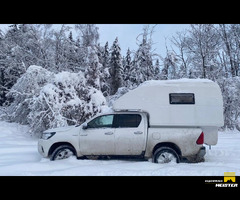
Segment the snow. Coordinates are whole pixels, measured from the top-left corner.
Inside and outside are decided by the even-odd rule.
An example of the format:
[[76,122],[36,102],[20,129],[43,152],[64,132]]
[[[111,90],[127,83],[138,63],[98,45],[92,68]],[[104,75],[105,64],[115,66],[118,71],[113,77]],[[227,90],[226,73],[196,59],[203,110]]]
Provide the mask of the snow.
[[9,123],[4,121],[0,121],[0,176],[223,176],[225,172],[236,172],[236,176],[240,175],[239,167],[240,169],[240,147],[239,143],[240,139],[240,133],[236,131],[231,131],[219,132],[219,140],[217,146],[212,146],[211,150],[207,147],[207,153],[205,156],[206,161],[202,163],[196,163],[192,164],[186,163],[175,164],[171,163],[162,165],[153,163],[150,160],[148,161],[129,159],[94,160],[86,159],[82,160],[71,157],[65,160],[53,161],[41,157],[37,150],[37,138],[31,137],[27,132],[30,127],[17,124],[18,123]]
[[169,84],[176,84],[174,85],[183,84],[193,84],[193,86],[200,83],[212,83],[214,82],[208,79],[203,79],[199,78],[193,79],[186,78],[182,78],[180,79],[164,80],[152,80],[146,81],[140,84],[139,87],[146,86],[159,86],[157,85],[165,86],[169,86]]

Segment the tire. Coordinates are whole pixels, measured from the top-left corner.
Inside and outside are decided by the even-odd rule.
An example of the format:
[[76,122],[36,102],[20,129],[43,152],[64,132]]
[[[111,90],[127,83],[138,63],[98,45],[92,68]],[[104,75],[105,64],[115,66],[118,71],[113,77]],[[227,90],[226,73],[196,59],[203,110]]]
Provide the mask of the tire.
[[167,163],[179,163],[180,159],[178,154],[177,154],[175,150],[169,147],[161,147],[159,148],[154,152],[153,157],[153,162],[156,163],[164,164]]
[[58,147],[57,147],[53,152],[50,157],[51,162],[52,161],[56,160],[60,160],[68,158],[71,156],[75,156],[75,150],[72,146],[68,145],[62,145]]

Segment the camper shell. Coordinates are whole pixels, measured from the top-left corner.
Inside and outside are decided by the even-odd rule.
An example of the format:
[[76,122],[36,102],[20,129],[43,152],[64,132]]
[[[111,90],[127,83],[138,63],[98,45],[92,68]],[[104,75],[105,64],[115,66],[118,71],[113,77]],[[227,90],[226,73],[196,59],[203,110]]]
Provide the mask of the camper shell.
[[217,83],[207,79],[180,79],[176,80],[171,80],[161,81],[155,80],[145,82],[135,89],[132,90],[122,96],[113,103],[113,107],[114,111],[123,111],[140,110],[149,114],[149,127],[198,127],[202,129],[205,137],[204,140],[205,144],[212,145],[216,145],[218,137],[218,128],[224,125],[223,112],[223,103],[221,91]]

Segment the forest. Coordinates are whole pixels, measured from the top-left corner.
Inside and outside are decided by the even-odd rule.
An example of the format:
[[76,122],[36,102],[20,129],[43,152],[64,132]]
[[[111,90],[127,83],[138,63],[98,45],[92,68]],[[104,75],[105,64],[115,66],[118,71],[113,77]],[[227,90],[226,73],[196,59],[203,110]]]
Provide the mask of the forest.
[[6,32],[0,31],[0,118],[7,121],[14,122],[30,126],[30,134],[39,136],[43,130],[61,126],[80,124],[95,115],[107,109],[115,99],[147,80],[164,80],[186,78],[194,79],[199,78],[204,78],[212,80],[218,83],[222,91],[224,104],[224,126],[220,129],[236,129],[240,132],[240,71],[240,24],[191,24],[189,28],[175,33],[170,39],[170,45],[166,46],[166,55],[158,55],[153,48],[154,42],[152,38],[155,25],[144,25],[142,31],[136,39],[138,45],[137,49],[128,49],[126,55],[122,55],[118,36],[111,45],[107,41],[104,47],[100,45],[99,40],[100,36],[98,30],[97,24],[74,24],[76,37],[73,37],[72,28],[65,24],[58,29],[54,29],[52,24],[11,24]]

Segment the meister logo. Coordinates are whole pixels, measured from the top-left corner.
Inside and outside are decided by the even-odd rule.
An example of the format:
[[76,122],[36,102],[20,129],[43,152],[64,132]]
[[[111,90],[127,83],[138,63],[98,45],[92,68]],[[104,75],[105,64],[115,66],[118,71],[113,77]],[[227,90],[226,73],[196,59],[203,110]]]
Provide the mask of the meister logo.
[[222,179],[220,180],[205,180],[205,184],[211,185],[215,185],[215,187],[238,187],[238,183],[236,183],[236,181],[235,172],[224,172],[224,177],[222,181]]
[[221,182],[221,184],[219,183],[215,184],[215,187],[238,187],[238,184],[234,182],[236,182],[235,172],[224,172],[224,181],[223,185]]

